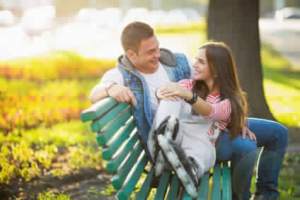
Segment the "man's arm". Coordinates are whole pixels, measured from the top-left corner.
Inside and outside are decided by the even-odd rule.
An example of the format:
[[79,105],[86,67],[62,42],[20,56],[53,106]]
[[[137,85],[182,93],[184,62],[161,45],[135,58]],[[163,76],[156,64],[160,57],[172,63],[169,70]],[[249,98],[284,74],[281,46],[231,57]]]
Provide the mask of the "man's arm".
[[[93,104],[102,99],[109,96],[113,97],[117,102],[125,102],[129,103],[131,102],[135,105],[136,105],[136,101],[135,97],[129,88],[126,87],[122,85],[124,85],[124,81],[121,73],[116,69],[112,69],[103,75],[103,77],[100,83],[101,84],[96,85],[92,90],[89,97],[90,102],[93,103]],[[106,86],[109,84],[111,83],[116,83],[108,87]]]
[[108,96],[108,94],[105,89],[105,85],[101,85],[99,84],[95,86],[92,90],[89,97],[90,102],[94,104],[95,103],[100,100]]

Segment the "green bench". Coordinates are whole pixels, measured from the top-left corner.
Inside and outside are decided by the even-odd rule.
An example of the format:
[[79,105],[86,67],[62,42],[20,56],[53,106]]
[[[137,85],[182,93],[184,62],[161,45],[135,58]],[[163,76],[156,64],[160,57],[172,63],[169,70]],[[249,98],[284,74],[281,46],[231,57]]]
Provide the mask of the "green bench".
[[[135,121],[130,111],[130,105],[126,103],[117,103],[111,96],[96,103],[81,113],[81,120],[84,122],[91,121],[91,128],[93,132],[97,132],[97,144],[102,147],[102,158],[107,161],[106,167],[108,172],[113,174],[111,182],[113,186],[117,191],[117,195],[118,199],[128,199],[133,191],[136,191],[135,199],[146,199],[150,193],[155,196],[154,199],[166,199],[170,200],[181,199],[192,199],[185,192],[181,185],[180,181],[174,173],[166,171],[160,177],[156,184],[157,188],[152,188],[153,168],[148,160],[139,140]],[[205,174],[202,178],[198,189],[199,193],[198,199],[204,200],[208,199],[219,200],[232,200],[231,185],[231,175],[228,163],[217,163],[212,171]],[[139,189],[137,187],[140,178],[144,179]]]

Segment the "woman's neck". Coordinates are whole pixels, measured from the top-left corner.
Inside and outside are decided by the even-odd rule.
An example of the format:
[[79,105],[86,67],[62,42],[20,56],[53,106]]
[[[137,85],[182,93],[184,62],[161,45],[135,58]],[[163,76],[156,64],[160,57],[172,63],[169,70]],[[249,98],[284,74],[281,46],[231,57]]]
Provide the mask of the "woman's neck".
[[219,89],[214,87],[212,90],[209,90],[209,94],[213,95],[216,94],[220,93]]
[[209,94],[215,94],[220,93],[219,88],[219,86],[215,84],[216,83],[212,80],[208,81],[206,81],[205,84],[206,84],[208,88]]

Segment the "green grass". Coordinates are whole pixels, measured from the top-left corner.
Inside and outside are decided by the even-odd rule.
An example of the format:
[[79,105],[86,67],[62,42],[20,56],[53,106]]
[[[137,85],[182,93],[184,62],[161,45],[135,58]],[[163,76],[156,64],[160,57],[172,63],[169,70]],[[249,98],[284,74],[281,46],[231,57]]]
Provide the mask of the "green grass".
[[299,105],[300,97],[300,69],[295,68],[289,63],[287,59],[283,58],[279,52],[275,51],[273,47],[263,43],[261,52],[264,78],[264,83],[265,95],[271,111],[277,120],[282,123],[289,126],[300,127],[300,103]]
[[0,154],[0,184],[9,184],[11,180],[16,178],[21,177],[28,181],[36,177],[40,177],[50,173],[53,176],[61,177],[67,174],[74,173],[78,170],[85,168],[102,169],[102,159],[101,152],[97,146],[95,138],[96,138],[96,134],[91,132],[89,124],[85,124],[79,121],[71,121],[69,122],[57,124],[49,128],[41,126],[39,128],[30,130],[15,130],[8,133],[8,134],[0,132],[0,145],[1,149]]

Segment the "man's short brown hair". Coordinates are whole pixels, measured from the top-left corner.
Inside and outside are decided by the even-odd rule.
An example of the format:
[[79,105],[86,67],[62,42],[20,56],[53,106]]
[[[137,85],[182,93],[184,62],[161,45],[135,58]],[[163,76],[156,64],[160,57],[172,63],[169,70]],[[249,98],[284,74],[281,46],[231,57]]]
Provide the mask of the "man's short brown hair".
[[154,36],[154,32],[153,28],[148,25],[148,24],[140,22],[133,22],[129,24],[123,29],[121,36],[121,42],[124,50],[126,53],[129,49],[132,50],[137,53],[139,49],[139,46],[142,40],[148,39]]

